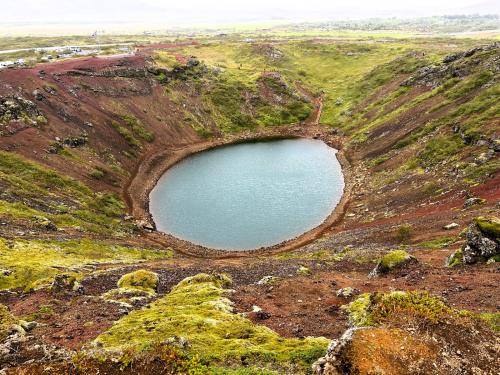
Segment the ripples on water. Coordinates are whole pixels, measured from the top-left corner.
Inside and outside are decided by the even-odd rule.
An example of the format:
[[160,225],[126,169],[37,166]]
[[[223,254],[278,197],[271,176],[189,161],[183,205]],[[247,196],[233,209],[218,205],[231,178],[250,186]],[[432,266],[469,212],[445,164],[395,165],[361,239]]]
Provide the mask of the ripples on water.
[[321,224],[340,201],[344,185],[340,164],[335,155],[336,151],[319,140],[293,139],[233,145],[210,150],[188,157],[167,171],[160,179],[150,195],[150,209],[158,230],[206,247],[230,250],[245,250],[274,245],[297,236]]

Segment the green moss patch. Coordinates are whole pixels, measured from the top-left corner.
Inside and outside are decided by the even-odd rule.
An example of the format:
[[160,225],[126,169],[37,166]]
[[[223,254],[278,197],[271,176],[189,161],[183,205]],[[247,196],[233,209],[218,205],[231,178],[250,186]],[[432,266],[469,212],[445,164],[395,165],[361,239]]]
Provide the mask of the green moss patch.
[[442,238],[437,238],[433,240],[425,241],[418,243],[417,246],[418,246],[430,249],[440,249],[455,241],[455,237],[440,237]]
[[479,314],[479,318],[483,319],[485,321],[491,326],[494,331],[499,332],[500,332],[500,313],[481,313],[483,314]]
[[497,239],[500,239],[500,219],[493,217],[485,218],[487,217],[478,217],[474,219],[474,220],[481,232],[482,232]]
[[159,279],[157,274],[153,272],[141,269],[124,275],[120,278],[117,284],[118,288],[124,288],[141,290],[150,293],[155,293],[158,285]]
[[412,256],[403,250],[395,250],[381,257],[378,261],[376,266],[370,274],[370,277],[375,277],[389,272],[394,269],[405,265],[411,262],[415,262],[416,258]]
[[453,253],[448,257],[447,262],[447,266],[452,267],[462,264],[462,251],[463,250],[459,249]]
[[226,288],[231,282],[229,277],[225,275],[200,274],[183,280],[166,296],[152,303],[144,309],[133,312],[119,320],[116,324],[96,339],[107,350],[148,350],[172,337],[184,337],[188,343],[188,352],[199,357],[204,364],[223,365],[231,367],[241,367],[243,362],[251,366],[257,366],[270,369],[286,369],[296,373],[301,372],[308,368],[312,362],[322,355],[329,341],[323,338],[287,339],[281,337],[267,327],[255,325],[250,320],[232,312],[232,302],[226,297],[229,292]]
[[0,238],[0,265],[9,271],[7,275],[0,275],[0,290],[18,288],[29,290],[38,286],[50,284],[56,275],[64,273],[82,276],[93,271],[93,265],[104,263],[135,263],[146,260],[167,258],[172,256],[172,251],[155,250],[135,248],[117,245],[111,245],[103,242],[90,240],[52,241],[35,240],[31,241],[23,240],[9,240]]
[[350,323],[355,326],[371,326],[380,324],[392,316],[396,316],[402,312],[417,316],[435,323],[448,316],[453,312],[440,297],[433,296],[426,292],[415,291],[409,292],[396,291],[387,293],[363,294],[345,308],[349,314]]

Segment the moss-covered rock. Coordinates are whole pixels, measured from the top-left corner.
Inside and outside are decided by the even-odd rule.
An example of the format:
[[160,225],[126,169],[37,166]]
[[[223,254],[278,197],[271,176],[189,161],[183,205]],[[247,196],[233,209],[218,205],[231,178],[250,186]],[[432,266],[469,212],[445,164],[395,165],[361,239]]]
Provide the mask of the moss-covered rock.
[[138,289],[122,288],[116,288],[109,291],[101,295],[104,300],[121,304],[125,307],[130,308],[137,302],[141,302],[155,295],[155,293],[153,292]]
[[370,277],[376,277],[381,275],[387,273],[396,268],[400,268],[409,264],[417,261],[415,257],[403,250],[395,250],[385,255],[379,259],[376,266],[370,274]]
[[349,304],[344,306],[349,316],[349,321],[351,325],[356,326],[370,326],[374,324],[374,322],[369,312],[371,304],[371,293],[364,293],[355,300]]
[[184,337],[190,345],[185,349],[191,355],[197,355],[205,364],[241,366],[243,358],[245,364],[274,370],[281,369],[288,373],[303,373],[315,359],[321,356],[329,342],[326,338],[284,339],[267,327],[256,325],[246,318],[233,313],[232,303],[226,296],[230,291],[224,288],[232,282],[227,275],[199,274],[183,280],[173,288],[169,294],[157,300],[141,310],[137,310],[122,318],[111,328],[99,336],[96,340],[105,350],[118,351],[128,350],[135,351],[146,350],[160,344],[169,345],[172,337]]
[[356,328],[347,330],[339,340],[334,340],[330,346],[325,357],[318,360],[313,366],[313,374],[322,375],[361,374],[394,374],[427,373],[424,371],[411,372],[408,366],[417,358],[419,368],[427,368],[431,367],[436,357],[433,345],[413,336],[400,329],[376,328]]
[[439,297],[433,296],[426,292],[415,291],[409,292],[396,291],[387,293],[363,294],[348,305],[346,307],[351,325],[356,326],[372,326],[380,324],[393,315],[403,312],[409,313],[414,316],[419,316],[424,319],[433,322],[438,322],[440,319],[453,313],[453,310]]
[[446,265],[449,267],[453,267],[459,265],[463,263],[462,260],[462,251],[463,250],[459,249],[458,250],[454,252],[448,257],[446,261]]
[[462,261],[467,264],[472,264],[478,262],[485,262],[494,257],[500,255],[500,243],[499,239],[500,227],[500,220],[495,217],[485,218],[487,217],[479,217],[473,220],[475,221],[467,228],[465,235],[466,242],[462,248]]
[[151,293],[155,293],[158,286],[159,278],[157,274],[153,272],[142,269],[123,275],[119,280],[117,284],[118,288],[133,289],[140,290]]
[[396,291],[383,293],[363,294],[350,304],[343,307],[348,313],[351,326],[340,338],[332,341],[329,346],[326,355],[314,363],[313,370],[316,375],[365,374],[385,373],[390,374],[436,374],[465,373],[466,369],[477,368],[477,373],[490,373],[492,368],[498,368],[496,357],[490,354],[498,345],[498,338],[492,331],[498,328],[499,314],[477,314],[467,311],[453,309],[441,298],[422,291],[403,292]]
[[56,294],[67,293],[82,293],[83,289],[81,285],[75,276],[70,274],[60,274],[56,275],[51,285],[51,292]]
[[495,217],[478,217],[474,219],[474,221],[477,225],[480,231],[485,234],[493,237],[498,240],[500,237],[500,219],[499,219]]

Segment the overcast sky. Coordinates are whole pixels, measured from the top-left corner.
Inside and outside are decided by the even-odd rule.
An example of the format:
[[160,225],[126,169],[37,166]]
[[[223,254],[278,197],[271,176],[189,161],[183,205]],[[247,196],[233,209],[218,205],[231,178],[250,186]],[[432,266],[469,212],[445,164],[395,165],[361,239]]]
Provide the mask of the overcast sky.
[[188,26],[277,20],[292,21],[309,21],[393,16],[408,17],[449,14],[500,13],[500,0],[324,0],[181,0],[1,0],[0,24],[13,22],[32,23],[114,23],[118,22],[129,23],[148,23],[167,26]]

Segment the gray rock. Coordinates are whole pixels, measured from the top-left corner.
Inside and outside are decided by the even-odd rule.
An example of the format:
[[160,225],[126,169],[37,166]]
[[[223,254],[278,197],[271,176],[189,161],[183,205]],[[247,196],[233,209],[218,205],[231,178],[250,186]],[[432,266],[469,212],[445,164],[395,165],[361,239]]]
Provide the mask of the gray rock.
[[68,294],[79,293],[83,292],[83,289],[78,281],[73,276],[64,274],[59,274],[61,275],[56,275],[50,289],[52,293],[57,294]]
[[349,298],[360,293],[360,292],[358,289],[350,287],[347,287],[337,290],[336,295],[339,297],[345,298]]
[[26,331],[30,331],[35,328],[37,327],[38,323],[34,321],[26,321],[20,320],[22,321],[19,321],[20,326]]
[[482,153],[474,159],[474,163],[478,165],[482,165],[486,163],[493,158],[495,151],[491,150],[487,151],[489,152],[484,152]]
[[490,145],[489,143],[489,148],[496,152],[500,152],[500,139],[495,139],[491,140]]
[[173,346],[185,349],[190,347],[190,343],[189,342],[185,337],[179,336],[174,336],[168,338],[161,343],[164,345],[169,346]]
[[497,250],[498,246],[496,242],[493,240],[487,237],[482,237],[479,246],[478,244],[478,248],[480,251],[480,255],[485,258],[489,258],[497,254]]
[[472,264],[478,262],[486,261],[490,258],[500,253],[500,245],[497,239],[488,234],[481,231],[477,224],[473,223],[468,228],[465,236],[466,242],[462,248],[462,261],[467,264]]
[[0,269],[0,275],[3,276],[7,276],[11,275],[13,271],[8,269]]
[[32,94],[35,98],[36,100],[41,101],[45,98],[43,94],[38,90],[34,90]]
[[137,220],[136,223],[137,228],[148,231],[150,231],[150,232],[155,230],[154,224],[153,224],[146,220]]
[[336,339],[331,341],[327,349],[327,352],[325,356],[318,359],[312,366],[312,370],[313,374],[318,375],[339,375],[344,373],[339,367],[339,358],[341,354],[344,350],[348,349],[352,341],[353,335],[355,331],[362,330],[370,329],[372,328],[360,327],[357,327],[346,330],[340,339]]
[[473,206],[476,205],[484,203],[484,200],[481,198],[476,197],[472,197],[468,199],[464,202],[463,208],[468,208]]
[[443,228],[446,230],[450,230],[458,228],[460,225],[456,223],[452,223],[445,225]]
[[265,276],[256,283],[258,285],[268,285],[276,283],[279,279],[278,277],[267,275],[269,276]]

